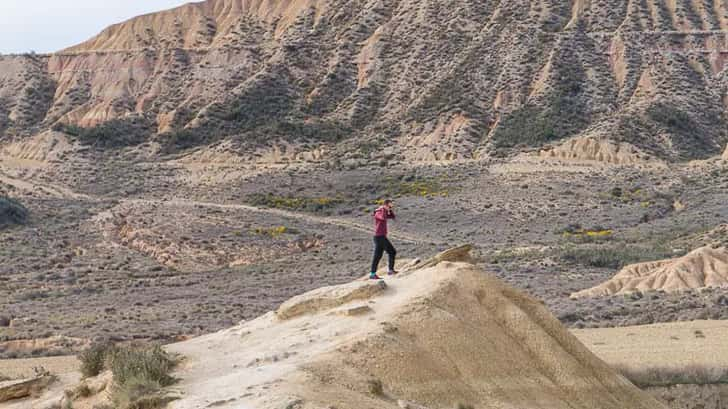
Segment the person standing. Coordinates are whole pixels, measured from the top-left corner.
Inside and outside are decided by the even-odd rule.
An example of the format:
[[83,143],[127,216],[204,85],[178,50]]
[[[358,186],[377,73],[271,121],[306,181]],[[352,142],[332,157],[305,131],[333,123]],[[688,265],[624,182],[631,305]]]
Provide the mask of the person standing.
[[370,272],[370,279],[377,280],[382,279],[377,274],[378,267],[384,252],[386,251],[388,255],[388,275],[393,275],[398,273],[394,268],[395,266],[396,250],[387,237],[387,221],[396,217],[393,209],[394,205],[392,199],[386,199],[381,207],[375,210],[374,215],[375,231],[373,240],[374,242],[374,252],[372,264]]

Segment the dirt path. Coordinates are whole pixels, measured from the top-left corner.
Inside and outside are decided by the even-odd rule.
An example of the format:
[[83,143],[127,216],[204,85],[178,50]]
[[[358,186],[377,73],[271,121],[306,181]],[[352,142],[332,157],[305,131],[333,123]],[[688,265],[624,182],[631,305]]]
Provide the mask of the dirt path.
[[[137,199],[122,200],[122,203],[127,203],[151,205],[168,205],[198,207],[198,206],[211,208],[243,210],[257,213],[261,213],[300,220],[312,223],[326,224],[363,232],[369,234],[372,232],[372,227],[364,225],[344,219],[311,215],[278,209],[264,208],[242,204],[221,204],[210,202],[193,201],[181,199],[159,200]],[[423,240],[414,236],[404,233],[389,233],[390,237],[405,242],[416,244],[446,244],[427,240]]]
[[[318,216],[279,209],[264,208],[242,204],[227,204],[179,199],[160,200],[142,199],[124,199],[121,203],[143,204],[150,205],[168,205],[243,210],[257,213],[261,213],[300,220],[312,223],[326,224],[363,232],[369,234],[372,230],[371,226],[367,226],[340,218]],[[90,200],[101,200],[94,197],[78,193],[68,188],[60,186],[52,186],[31,181],[20,179],[9,175],[0,169],[0,182],[13,186],[18,189],[31,192],[39,190],[53,197],[60,198],[68,198]],[[415,244],[448,244],[444,243],[423,240],[407,233],[390,233],[390,237],[400,241]]]

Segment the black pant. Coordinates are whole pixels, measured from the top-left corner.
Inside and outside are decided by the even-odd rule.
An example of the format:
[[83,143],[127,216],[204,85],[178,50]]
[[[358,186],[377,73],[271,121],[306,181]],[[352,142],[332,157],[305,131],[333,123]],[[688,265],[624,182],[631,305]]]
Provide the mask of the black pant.
[[388,263],[389,271],[394,271],[396,252],[396,250],[386,236],[376,236],[373,238],[374,244],[374,254],[372,263],[371,272],[376,272],[384,252],[385,250],[388,255]]

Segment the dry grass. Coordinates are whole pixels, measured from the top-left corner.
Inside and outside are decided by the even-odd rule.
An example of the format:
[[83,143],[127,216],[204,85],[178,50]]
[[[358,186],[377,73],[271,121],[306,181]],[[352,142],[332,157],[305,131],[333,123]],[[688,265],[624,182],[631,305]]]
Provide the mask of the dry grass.
[[[143,345],[123,346],[116,346],[109,344],[99,344],[82,353],[79,357],[82,363],[82,371],[85,377],[98,375],[104,369],[111,370],[114,380],[114,385],[111,397],[115,408],[124,409],[148,409],[161,407],[173,399],[164,394],[163,388],[172,384],[176,381],[170,374],[177,362],[175,358],[164,351],[161,346],[156,345],[150,346]],[[79,390],[71,392],[74,397],[83,396],[86,391]]]
[[682,384],[697,385],[728,384],[728,367],[718,366],[693,365],[682,367],[637,367],[628,364],[614,365],[615,369],[637,386],[642,388],[646,387],[667,386]]

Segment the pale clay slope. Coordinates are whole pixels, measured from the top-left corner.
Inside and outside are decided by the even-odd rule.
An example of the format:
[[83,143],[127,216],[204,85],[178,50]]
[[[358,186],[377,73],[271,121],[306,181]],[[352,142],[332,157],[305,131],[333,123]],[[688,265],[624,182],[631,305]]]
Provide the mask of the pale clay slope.
[[658,261],[641,263],[627,266],[611,279],[595,287],[571,294],[571,298],[594,297],[662,290],[668,292],[676,292],[707,287],[728,287],[728,250],[724,248],[713,248],[706,245],[682,257]]
[[615,165],[665,165],[661,162],[652,158],[633,145],[624,142],[620,143],[596,137],[584,136],[570,139],[556,146],[541,150],[537,155],[542,158],[557,159],[566,161],[587,162],[597,162]]
[[[362,280],[317,291],[296,298],[283,305],[279,311],[224,331],[170,346],[170,350],[186,356],[185,364],[178,374],[183,380],[175,387],[182,397],[169,406],[175,409],[188,409],[206,407],[250,409],[281,408],[386,408],[409,407],[405,402],[413,402],[426,408],[451,408],[458,402],[475,404],[479,408],[545,409],[552,408],[665,408],[662,404],[637,389],[592,354],[551,315],[542,304],[498,282],[467,262],[440,261],[455,257],[443,257],[383,283]],[[367,380],[380,379],[384,387],[384,396],[374,396],[368,392]]]

